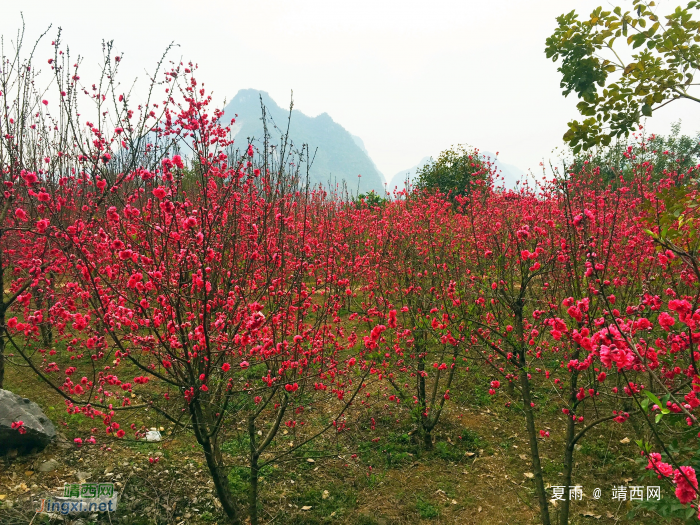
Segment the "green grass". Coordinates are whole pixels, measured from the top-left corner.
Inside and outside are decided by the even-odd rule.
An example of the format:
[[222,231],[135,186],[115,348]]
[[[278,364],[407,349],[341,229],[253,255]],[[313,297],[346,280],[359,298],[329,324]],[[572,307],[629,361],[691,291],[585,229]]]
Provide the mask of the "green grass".
[[356,491],[344,489],[335,485],[328,485],[326,488],[318,487],[307,489],[301,493],[295,495],[289,500],[294,504],[300,508],[307,506],[313,507],[308,511],[303,515],[318,519],[330,517],[332,513],[334,517],[340,517],[356,507],[358,498]]
[[471,452],[475,452],[479,450],[488,446],[488,443],[483,440],[475,430],[468,429],[464,429],[461,433],[461,440],[462,445],[467,451]]
[[439,512],[438,508],[429,502],[425,500],[422,496],[418,496],[415,503],[416,509],[419,515],[423,519],[430,519],[434,518],[439,517]]
[[456,462],[463,458],[464,454],[464,450],[459,449],[457,446],[448,443],[444,441],[437,441],[434,446],[434,455],[438,457],[443,460],[448,461]]

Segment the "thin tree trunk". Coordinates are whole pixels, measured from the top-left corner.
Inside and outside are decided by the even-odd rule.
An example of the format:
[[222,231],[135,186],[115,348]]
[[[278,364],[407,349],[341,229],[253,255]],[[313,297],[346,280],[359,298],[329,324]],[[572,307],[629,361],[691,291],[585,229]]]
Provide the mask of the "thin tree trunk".
[[250,461],[251,459],[250,470],[249,500],[248,502],[250,518],[250,525],[258,525],[258,481],[259,477],[258,458],[257,454],[250,457]]
[[[574,439],[575,435],[575,423],[572,414],[567,414],[567,421],[566,436],[565,443],[566,445],[564,457],[564,472],[565,492],[561,510],[559,516],[559,521],[560,525],[568,525],[568,521],[570,510],[570,490],[573,468]],[[576,404],[576,397],[578,386],[577,380],[578,378],[578,371],[572,374],[569,398],[569,407],[574,408]],[[578,360],[579,352],[578,348],[572,357]]]
[[529,382],[526,369],[521,368],[520,372],[523,404],[523,408],[525,412],[528,435],[530,443],[531,455],[533,466],[534,479],[539,503],[542,523],[544,525],[550,525],[550,519],[547,498],[543,478],[537,440],[533,411],[531,405],[532,401]]
[[[0,304],[0,389],[4,389],[5,363],[5,330],[6,326],[5,321],[5,316],[7,307],[3,300]],[[2,256],[2,250],[0,247],[0,296],[4,296],[4,270]],[[0,237],[2,236],[2,232],[0,230]]]
[[419,423],[423,439],[425,450],[432,450],[432,437],[431,432],[432,428],[429,424],[429,415],[426,415],[427,407],[425,377],[422,375],[425,370],[425,351],[426,353],[424,334],[421,332],[421,342],[416,344],[416,350],[418,351],[417,380],[418,399],[421,412],[419,416]]
[[258,466],[259,454],[256,443],[255,422],[255,418],[251,415],[248,422],[248,427],[250,442],[250,482],[249,487],[248,502],[250,521],[250,525],[258,525],[258,490],[259,468]]
[[207,430],[210,426],[205,424],[201,421],[204,417],[198,400],[196,398],[190,402],[190,415],[196,439],[202,448],[204,452],[206,462],[214,483],[217,495],[223,509],[230,521],[234,525],[240,525],[241,521],[230,488],[227,471],[223,466],[223,460],[221,452],[215,439],[213,441],[207,434]]
[[0,319],[0,389],[4,388],[5,363],[4,359],[5,343],[4,328],[5,324],[4,319],[4,312]]
[[424,446],[425,450],[432,450],[433,446],[432,439],[432,435],[431,430],[425,429],[424,428],[423,436],[424,442]]
[[237,525],[241,523],[230,489],[229,481],[221,464],[222,460],[218,446],[207,439],[202,445],[204,451],[207,464],[214,483],[218,498],[222,506],[224,511],[232,524]]
[[526,424],[530,445],[535,485],[539,503],[542,525],[551,525],[547,497],[544,484],[537,439],[537,435],[532,407],[531,389],[527,370],[525,342],[523,328],[523,303],[522,298],[519,298],[513,309],[515,316],[514,323],[518,337],[519,345],[517,352],[518,360],[517,366],[519,371],[521,386],[521,393],[526,420]]
[[564,480],[565,492],[561,510],[559,516],[559,521],[560,525],[568,525],[568,521],[570,509],[570,493],[569,488],[571,485],[573,467],[574,437],[575,424],[572,417],[569,415],[567,419],[566,438],[565,442],[566,446],[564,458]]
[[44,293],[48,298],[49,290],[47,287],[42,294],[38,287],[31,290],[35,298],[37,309],[41,311],[45,314],[42,322],[39,327],[44,346],[48,347],[52,345],[53,339],[53,331],[48,319],[49,317],[49,310],[50,306],[47,303],[45,313],[44,310],[45,305],[44,302]]

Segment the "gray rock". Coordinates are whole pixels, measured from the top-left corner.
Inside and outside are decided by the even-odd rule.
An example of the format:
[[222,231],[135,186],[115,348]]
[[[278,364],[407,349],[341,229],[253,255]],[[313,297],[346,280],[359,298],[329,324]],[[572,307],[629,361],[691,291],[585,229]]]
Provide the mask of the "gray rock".
[[[0,389],[0,453],[5,453],[9,450],[16,449],[26,452],[36,449],[41,450],[56,438],[56,430],[53,424],[36,403],[6,390]],[[22,434],[16,429],[11,428],[11,424],[17,421],[23,421],[26,432]]]
[[87,472],[77,471],[79,472],[75,472],[75,477],[81,482],[82,482],[91,478],[91,473]]
[[39,466],[38,471],[41,472],[50,472],[54,471],[58,468],[59,464],[57,460],[53,459],[49,459],[51,460],[46,461]]

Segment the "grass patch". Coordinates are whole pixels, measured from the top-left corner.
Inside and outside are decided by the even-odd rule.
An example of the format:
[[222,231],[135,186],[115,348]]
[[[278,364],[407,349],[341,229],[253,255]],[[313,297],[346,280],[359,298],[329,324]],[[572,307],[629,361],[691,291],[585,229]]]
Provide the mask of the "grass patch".
[[423,519],[430,519],[439,517],[439,512],[438,508],[428,501],[422,498],[422,496],[418,496],[415,503],[416,509],[419,515]]

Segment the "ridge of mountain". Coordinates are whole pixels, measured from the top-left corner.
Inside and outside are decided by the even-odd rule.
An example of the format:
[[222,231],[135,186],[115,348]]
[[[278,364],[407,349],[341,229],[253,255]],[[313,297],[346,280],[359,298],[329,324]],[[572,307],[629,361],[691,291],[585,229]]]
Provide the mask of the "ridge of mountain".
[[[354,194],[372,191],[383,194],[384,190],[384,178],[368,154],[361,139],[352,135],[325,112],[315,117],[310,117],[297,110],[292,110],[289,134],[292,142],[299,147],[308,143],[312,157],[316,154],[309,173],[312,185],[322,184],[328,190],[342,189],[343,181],[347,186],[347,191]],[[289,110],[281,108],[270,96],[267,92],[254,89],[241,89],[224,109],[223,122],[229,122],[237,114],[236,121],[232,128],[235,138],[242,139],[253,138],[258,141],[263,135],[261,103],[265,105],[269,119],[268,126],[273,144],[287,128]],[[275,126],[269,125],[270,120]]]

